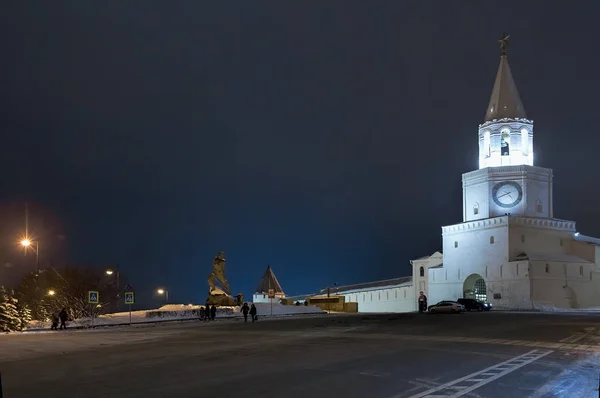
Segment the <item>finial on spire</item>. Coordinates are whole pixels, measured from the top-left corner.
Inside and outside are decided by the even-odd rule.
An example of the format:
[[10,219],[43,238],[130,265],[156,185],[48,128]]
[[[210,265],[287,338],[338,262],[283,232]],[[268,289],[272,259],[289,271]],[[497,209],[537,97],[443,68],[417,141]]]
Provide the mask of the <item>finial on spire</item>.
[[501,56],[505,56],[507,55],[508,41],[509,37],[510,39],[510,34],[504,33],[503,32],[501,39],[499,40],[501,51]]

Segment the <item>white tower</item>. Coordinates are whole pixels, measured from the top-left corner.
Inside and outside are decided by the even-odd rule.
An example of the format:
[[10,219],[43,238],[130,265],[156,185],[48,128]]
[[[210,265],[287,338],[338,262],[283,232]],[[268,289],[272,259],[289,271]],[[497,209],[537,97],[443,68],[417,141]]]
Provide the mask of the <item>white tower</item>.
[[533,135],[533,121],[528,119],[513,78],[507,58],[508,35],[501,38],[501,53],[500,62],[490,100],[486,113],[484,123],[479,126],[479,170],[463,174],[463,222],[494,217],[508,214],[539,218],[552,218],[552,170],[534,166]]

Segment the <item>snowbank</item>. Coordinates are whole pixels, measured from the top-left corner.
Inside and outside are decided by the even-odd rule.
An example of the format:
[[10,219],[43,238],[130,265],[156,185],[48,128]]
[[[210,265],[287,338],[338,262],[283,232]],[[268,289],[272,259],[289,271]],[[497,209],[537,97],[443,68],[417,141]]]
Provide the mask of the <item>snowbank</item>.
[[596,307],[584,308],[562,308],[546,305],[534,303],[533,306],[535,310],[546,312],[572,313],[584,313],[589,312],[600,313],[600,308]]
[[[283,316],[305,314],[322,314],[327,313],[320,308],[313,306],[307,306],[283,305],[279,303],[272,303],[272,313],[271,310],[271,303],[254,303],[257,309],[258,316],[271,316],[271,312],[273,316]],[[244,316],[240,312],[239,306],[235,312],[240,316]]]
[[[172,321],[181,320],[198,319],[197,311],[200,309],[201,305],[168,304],[155,310],[131,311],[131,323],[152,323],[158,320],[163,321]],[[311,306],[288,306],[277,303],[273,303],[271,313],[271,304],[267,303],[255,303],[257,310],[258,316],[262,317],[275,316],[290,316],[304,314],[323,314],[326,312],[317,307]],[[111,314],[101,315],[93,320],[93,326],[108,326],[129,323],[129,312],[120,312]],[[243,315],[240,311],[241,307],[218,307],[217,318],[221,318],[242,317]],[[92,326],[92,322],[91,318],[83,318],[67,322],[67,327],[73,328],[80,327],[88,328]],[[31,321],[27,329],[28,330],[50,329],[51,322]]]

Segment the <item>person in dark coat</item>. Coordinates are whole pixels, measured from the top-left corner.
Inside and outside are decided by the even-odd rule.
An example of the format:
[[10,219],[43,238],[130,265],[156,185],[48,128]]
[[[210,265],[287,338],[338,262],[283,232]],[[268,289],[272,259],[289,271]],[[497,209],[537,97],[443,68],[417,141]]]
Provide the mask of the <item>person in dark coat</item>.
[[60,329],[63,330],[63,329],[66,330],[66,322],[68,319],[68,315],[66,309],[67,308],[63,308],[59,314],[60,322]]
[[257,320],[257,310],[254,304],[252,304],[250,310],[250,314],[252,318],[252,322],[258,321]]
[[247,322],[248,314],[248,313],[250,309],[247,303],[243,303],[245,304],[243,305],[240,312],[242,312],[244,317],[244,321]]
[[55,314],[57,313],[53,313],[52,316],[52,321],[51,330],[58,330],[59,321],[59,317]]
[[213,304],[211,308],[210,307],[210,312],[211,320],[215,320],[217,309],[215,305]]
[[211,312],[210,309],[210,304],[207,302],[205,307],[204,318],[205,321],[209,321],[210,319]]
[[421,291],[418,299],[419,307],[419,312],[422,313],[427,312],[427,298],[423,291]]
[[205,318],[205,309],[202,305],[199,310],[199,319],[202,320]]

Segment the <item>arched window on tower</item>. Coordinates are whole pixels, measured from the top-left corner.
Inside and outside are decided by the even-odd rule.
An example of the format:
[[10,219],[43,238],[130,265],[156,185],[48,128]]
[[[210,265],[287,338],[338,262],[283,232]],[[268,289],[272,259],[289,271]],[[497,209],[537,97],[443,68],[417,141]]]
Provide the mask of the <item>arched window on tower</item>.
[[501,146],[500,151],[501,149],[501,156],[509,156],[510,154],[510,132],[505,130],[501,132]]
[[479,204],[476,202],[473,206],[473,213],[474,215],[478,215],[479,211]]
[[484,158],[489,158],[491,155],[490,135],[490,134],[489,130],[484,133],[484,140],[483,147],[484,153]]
[[536,205],[536,209],[538,213],[542,213],[543,211],[543,205],[541,201],[539,200],[537,200]]
[[528,131],[526,128],[522,128],[521,131],[521,150],[523,155],[526,156],[528,155],[529,145]]
[[420,277],[424,277],[424,268],[422,265],[419,270]]

